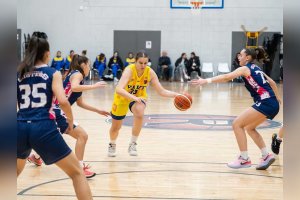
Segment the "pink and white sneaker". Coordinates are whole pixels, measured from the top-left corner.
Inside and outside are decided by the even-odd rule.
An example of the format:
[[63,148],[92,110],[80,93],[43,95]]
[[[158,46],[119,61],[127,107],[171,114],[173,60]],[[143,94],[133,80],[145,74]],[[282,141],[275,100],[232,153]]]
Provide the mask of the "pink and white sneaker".
[[266,170],[270,165],[274,163],[275,159],[274,155],[269,153],[267,156],[261,158],[259,163],[256,168],[256,170]]
[[226,165],[229,167],[235,169],[243,168],[247,168],[251,167],[251,161],[249,157],[247,160],[243,159],[240,155],[236,160],[231,162]]

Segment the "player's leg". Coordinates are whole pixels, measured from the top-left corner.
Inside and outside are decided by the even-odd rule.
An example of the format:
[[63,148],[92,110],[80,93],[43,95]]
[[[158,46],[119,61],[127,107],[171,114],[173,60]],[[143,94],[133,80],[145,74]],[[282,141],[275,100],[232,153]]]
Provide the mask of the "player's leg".
[[245,127],[257,120],[257,115],[253,115],[254,111],[258,112],[257,111],[251,107],[245,111],[241,114],[234,120],[232,125],[237,142],[239,147],[240,153],[240,155],[235,161],[228,163],[228,166],[232,168],[241,168],[250,167],[251,163],[250,159],[248,155],[247,144],[247,139],[245,131]]
[[277,155],[279,154],[280,150],[280,146],[282,142],[284,133],[283,128],[283,126],[282,126],[279,131],[278,136],[275,132],[272,136],[272,139],[271,148],[274,154],[275,153]]
[[67,134],[71,136],[75,139],[76,139],[75,150],[75,154],[77,158],[79,161],[80,165],[83,170],[86,177],[89,178],[93,177],[97,174],[95,172],[91,171],[89,165],[85,164],[83,161],[85,149],[86,144],[88,139],[88,135],[82,127],[78,126],[77,126],[73,129],[74,130],[67,133]]
[[145,102],[141,103],[132,102],[130,105],[130,109],[133,114],[133,119],[134,117],[132,131],[132,135],[128,150],[129,154],[132,156],[137,156],[137,152],[136,147],[137,143],[136,142],[141,131],[143,125],[144,111],[146,107],[146,103]]
[[109,131],[110,137],[110,142],[108,148],[108,156],[111,157],[115,157],[116,155],[116,141],[120,130],[122,126],[123,120],[123,118],[118,120],[116,116],[112,116],[112,122],[111,127]]
[[17,159],[17,176],[19,176],[23,170],[24,168],[26,163],[26,159]]
[[78,199],[84,199],[82,200],[92,199],[90,189],[86,179],[80,166],[78,160],[66,143],[61,134],[57,128],[56,122],[52,120],[42,120],[44,121],[37,122],[35,126],[36,128],[32,131],[30,141],[32,147],[42,158],[46,165],[56,164],[67,173],[68,176],[72,179],[75,191]]

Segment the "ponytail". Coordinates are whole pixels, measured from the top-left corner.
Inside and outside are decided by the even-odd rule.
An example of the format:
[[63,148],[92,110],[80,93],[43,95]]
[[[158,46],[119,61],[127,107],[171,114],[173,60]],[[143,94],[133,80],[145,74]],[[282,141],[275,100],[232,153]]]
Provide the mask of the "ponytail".
[[256,47],[258,48],[246,48],[245,51],[246,55],[252,56],[250,57],[252,58],[251,62],[257,62],[262,59],[264,61],[266,58],[266,53],[264,49],[260,47]]
[[18,71],[19,75],[19,79],[23,77],[25,73],[31,72],[34,70],[36,62],[39,61],[43,61],[45,53],[49,51],[50,48],[47,40],[47,36],[45,33],[41,32],[34,32],[29,42],[28,47],[25,52],[25,56],[24,59],[19,66]]
[[88,59],[87,57],[78,55],[79,54],[74,54],[74,57],[73,55],[72,60],[70,64],[70,69],[67,75],[71,73],[71,71],[73,71],[77,70],[81,73],[84,78],[85,76],[83,69],[81,68],[81,64],[83,63],[87,64],[89,60]]

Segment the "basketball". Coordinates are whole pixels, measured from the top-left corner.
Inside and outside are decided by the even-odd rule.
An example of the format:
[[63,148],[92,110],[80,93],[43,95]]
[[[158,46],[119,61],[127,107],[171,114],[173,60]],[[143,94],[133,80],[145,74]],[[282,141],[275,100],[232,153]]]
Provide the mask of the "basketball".
[[181,94],[177,95],[174,99],[174,105],[177,109],[181,111],[185,111],[191,107],[192,103],[192,97],[188,94]]

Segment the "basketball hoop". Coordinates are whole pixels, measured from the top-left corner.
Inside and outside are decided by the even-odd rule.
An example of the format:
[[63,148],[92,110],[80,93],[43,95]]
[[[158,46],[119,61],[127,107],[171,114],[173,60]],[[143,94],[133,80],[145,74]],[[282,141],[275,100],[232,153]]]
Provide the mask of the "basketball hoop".
[[201,7],[203,6],[205,2],[204,1],[206,0],[189,0],[189,3],[191,7],[191,11],[193,15],[198,15],[202,12],[199,11],[201,11]]

